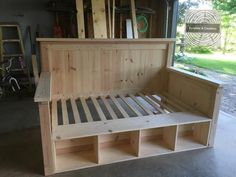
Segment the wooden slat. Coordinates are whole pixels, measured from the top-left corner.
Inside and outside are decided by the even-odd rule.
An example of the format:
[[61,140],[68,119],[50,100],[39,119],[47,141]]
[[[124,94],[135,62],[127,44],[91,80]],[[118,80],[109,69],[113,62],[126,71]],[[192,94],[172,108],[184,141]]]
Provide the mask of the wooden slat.
[[63,125],[65,125],[69,124],[68,113],[67,111],[66,100],[64,99],[61,100],[62,108],[63,121]]
[[84,11],[83,4],[83,0],[76,0],[77,17],[77,21],[78,27],[77,26],[78,31],[78,37],[81,38],[85,38],[85,34],[84,19]]
[[80,98],[83,108],[85,112],[86,116],[88,122],[93,122],[93,119],[87,104],[85,98]]
[[126,112],[122,107],[115,97],[113,96],[109,96],[112,100],[113,102],[117,107],[122,114],[124,118],[128,118],[129,116]]
[[98,102],[97,103],[97,99],[95,97],[91,97],[91,99],[98,113],[100,118],[102,121],[106,121],[107,120],[106,117],[103,112]]
[[70,99],[71,103],[73,112],[75,123],[80,123],[81,121],[77,106],[74,98],[72,98]]
[[139,97],[140,96],[147,102],[152,106],[158,110],[158,111],[162,113],[167,113],[165,111],[161,109],[158,105],[151,100],[146,97],[146,96],[141,93],[138,93]]
[[159,104],[161,106],[167,110],[167,111],[172,112],[176,112],[176,111],[166,105],[150,94],[147,94],[148,97]]
[[108,111],[113,119],[118,119],[117,115],[115,113],[108,102],[107,101],[105,96],[102,96],[101,98],[105,105]]
[[92,4],[93,23],[94,31],[94,38],[107,38],[107,29],[106,22],[105,5],[105,0],[91,0]]
[[133,33],[134,35],[133,34],[134,39],[138,39],[138,35],[137,24],[136,13],[135,0],[131,0],[131,11],[132,19],[133,29]]
[[52,129],[54,130],[58,125],[58,117],[57,104],[57,100],[53,100],[52,103]]
[[153,115],[153,113],[140,102],[134,95],[130,94],[127,96],[129,96],[141,107],[144,111],[150,115]]
[[118,95],[126,104],[137,116],[144,116],[134,107],[133,107],[123,95]]

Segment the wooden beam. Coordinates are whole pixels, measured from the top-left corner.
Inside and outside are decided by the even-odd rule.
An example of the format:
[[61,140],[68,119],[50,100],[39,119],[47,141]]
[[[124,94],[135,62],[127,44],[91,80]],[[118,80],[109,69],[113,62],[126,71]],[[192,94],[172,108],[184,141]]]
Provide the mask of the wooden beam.
[[147,102],[152,106],[157,109],[160,113],[167,113],[163,110],[154,102],[141,93],[137,94],[140,96]]
[[68,113],[67,109],[66,100],[64,99],[61,100],[62,108],[63,121],[63,125],[65,125],[69,124]]
[[84,11],[83,0],[76,0],[77,17],[77,22],[78,28],[77,26],[78,32],[78,38],[85,38],[85,33],[84,18]]
[[98,102],[97,103],[97,99],[95,97],[91,97],[91,99],[98,113],[100,118],[102,121],[106,121],[107,120],[106,117],[103,112]]
[[141,103],[140,102],[134,95],[130,94],[129,95],[138,105],[139,106],[147,113],[150,115],[153,115],[153,113]]
[[71,103],[73,112],[75,123],[80,123],[81,121],[77,106],[74,98],[72,98],[70,99]]
[[91,0],[92,4],[93,23],[94,29],[94,38],[107,38],[107,28],[106,21],[105,4],[105,0]]
[[109,113],[113,119],[118,119],[117,115],[115,113],[108,102],[107,101],[105,96],[102,96],[101,98],[105,105]]
[[126,104],[137,116],[144,116],[134,107],[133,107],[123,95],[119,95],[119,96]]
[[137,24],[136,13],[135,0],[131,0],[131,13],[132,17],[133,29],[133,35],[134,39],[138,39],[138,35]]
[[87,104],[85,98],[80,98],[83,108],[85,112],[86,116],[88,122],[93,122],[93,119]]

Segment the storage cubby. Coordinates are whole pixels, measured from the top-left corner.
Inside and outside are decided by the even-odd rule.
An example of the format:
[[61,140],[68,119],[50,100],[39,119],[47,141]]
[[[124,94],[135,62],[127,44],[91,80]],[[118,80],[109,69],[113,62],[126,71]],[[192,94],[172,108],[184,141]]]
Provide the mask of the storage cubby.
[[171,126],[167,127],[157,128],[150,129],[146,129],[141,131],[141,144],[140,148],[141,156],[149,156],[154,155],[163,154],[171,152],[175,149],[176,135],[177,130],[177,126]]
[[113,133],[99,136],[100,158],[100,163],[104,164],[108,163],[121,161],[134,158],[138,156],[139,154],[139,131],[129,131],[131,132]]
[[178,127],[178,134],[176,150],[178,151],[191,149],[195,149],[199,148],[206,147],[208,143],[209,132],[210,122],[201,122],[203,123],[199,123],[180,125]]
[[56,166],[56,171],[60,172],[61,171],[65,171],[73,169],[84,168],[84,167],[93,166],[98,163],[98,140],[97,136],[94,136],[90,137],[81,138],[66,140],[61,141],[57,141],[55,142],[56,160],[55,158]]

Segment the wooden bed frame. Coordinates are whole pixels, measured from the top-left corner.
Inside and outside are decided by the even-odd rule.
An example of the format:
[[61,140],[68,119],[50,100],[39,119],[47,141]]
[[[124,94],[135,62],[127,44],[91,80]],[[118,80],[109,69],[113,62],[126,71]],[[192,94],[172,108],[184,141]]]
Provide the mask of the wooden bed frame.
[[39,39],[41,50],[41,73],[34,100],[39,103],[39,107],[45,175],[117,162],[157,155],[202,148],[213,146],[219,109],[222,88],[220,83],[201,76],[171,67],[174,39],[164,39],[110,40],[88,39],[84,40],[74,39]]

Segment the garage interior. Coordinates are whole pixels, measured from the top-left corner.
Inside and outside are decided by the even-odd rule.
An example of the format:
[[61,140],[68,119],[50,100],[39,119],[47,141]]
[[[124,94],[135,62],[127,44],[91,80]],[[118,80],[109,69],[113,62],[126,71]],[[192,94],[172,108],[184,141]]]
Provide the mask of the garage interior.
[[[0,3],[0,22],[7,23],[17,22],[20,26],[25,50],[24,57],[26,63],[28,67],[31,79],[33,80],[32,54],[36,54],[39,72],[41,67],[39,43],[36,42],[36,38],[80,38],[84,35],[84,38],[153,38],[175,38],[175,29],[178,12],[178,1],[151,1],[153,0],[145,1],[139,0],[135,1],[137,15],[144,16],[148,23],[148,29],[144,32],[140,32],[135,36],[132,26],[128,28],[132,15],[129,1],[116,1],[115,7],[117,7],[115,17],[114,31],[109,26],[107,18],[106,36],[94,37],[104,32],[97,34],[94,33],[93,28],[92,10],[90,1],[84,1],[85,18],[85,30],[82,36],[77,28],[77,15],[76,2],[72,1],[51,1],[47,0],[39,1],[26,0],[22,1],[13,0]],[[214,147],[165,155],[157,156],[122,162],[57,174],[52,176],[197,176],[220,176],[234,176],[236,163],[236,154],[233,150],[236,145],[236,138],[234,132],[236,124],[235,118],[220,111]],[[7,93],[0,102],[0,135],[1,139],[0,146],[0,176],[23,176],[43,176],[43,160],[40,127],[40,121],[37,103],[34,102],[34,98],[35,87],[33,82],[31,88],[26,88],[23,93],[19,96],[11,92]],[[30,40],[28,33],[29,28],[32,36]],[[109,25],[113,26],[112,19]]]

